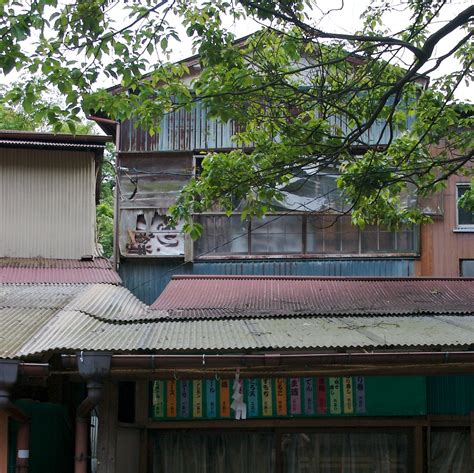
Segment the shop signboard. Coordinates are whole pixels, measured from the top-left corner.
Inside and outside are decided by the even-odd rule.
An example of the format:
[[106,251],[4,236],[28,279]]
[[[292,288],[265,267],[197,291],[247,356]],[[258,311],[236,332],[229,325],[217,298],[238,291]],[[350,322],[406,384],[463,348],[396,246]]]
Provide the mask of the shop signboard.
[[[426,382],[423,376],[382,376],[376,377],[350,376],[345,377],[261,378],[243,379],[243,401],[246,405],[246,419],[363,416],[410,416],[426,414]],[[150,417],[155,420],[209,420],[232,419],[235,413],[231,407],[234,379],[200,379],[156,380],[150,382]]]

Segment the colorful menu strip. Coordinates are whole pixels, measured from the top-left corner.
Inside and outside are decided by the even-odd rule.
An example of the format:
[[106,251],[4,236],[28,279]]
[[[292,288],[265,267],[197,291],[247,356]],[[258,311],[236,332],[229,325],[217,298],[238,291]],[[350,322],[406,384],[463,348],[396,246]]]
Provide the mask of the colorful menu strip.
[[287,416],[287,384],[285,378],[276,378],[276,394],[277,412],[277,416]]
[[262,379],[262,412],[263,416],[270,417],[272,416],[273,412],[272,389],[272,380],[268,378],[264,378],[266,379]]
[[206,385],[206,418],[217,418],[217,381],[213,379],[205,381]]
[[301,415],[301,383],[299,378],[290,378],[290,415]]
[[249,417],[258,417],[259,413],[258,392],[258,379],[249,379],[247,386],[247,409]]
[[317,379],[317,410],[319,414],[326,414],[327,412],[327,395],[326,382],[325,378],[320,377],[318,378]]
[[330,408],[330,414],[341,414],[341,383],[340,378],[336,377],[329,377],[329,386]]
[[220,380],[220,416],[224,418],[230,417],[230,384],[229,380]]
[[167,388],[167,417],[171,418],[176,417],[177,412],[176,409],[176,381],[172,380],[166,382]]
[[361,376],[357,376],[359,377],[356,377],[356,412],[359,413],[366,413],[366,403],[365,382],[365,378]]
[[346,377],[260,378],[240,380],[238,396],[230,390],[234,387],[235,381],[226,379],[188,380],[157,380],[150,383],[151,406],[150,413],[155,419],[210,419],[231,418],[232,402],[239,402],[239,409],[246,414],[241,417],[257,418],[270,417],[340,415],[366,414],[366,394],[365,377]]

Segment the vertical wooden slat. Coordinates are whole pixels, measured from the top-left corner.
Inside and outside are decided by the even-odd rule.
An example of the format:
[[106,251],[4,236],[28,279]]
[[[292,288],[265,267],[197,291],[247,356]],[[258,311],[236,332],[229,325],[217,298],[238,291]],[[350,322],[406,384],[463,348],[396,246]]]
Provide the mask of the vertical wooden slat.
[[136,394],[135,411],[135,415],[136,423],[140,425],[145,426],[147,422],[148,418],[148,409],[149,403],[148,399],[149,391],[148,387],[149,387],[147,380],[136,380]]
[[471,449],[470,447],[471,453],[471,469],[474,473],[474,411],[470,411],[470,443]]
[[7,473],[7,467],[8,467],[7,463],[8,457],[8,415],[4,412],[0,412],[0,473]]
[[277,430],[275,433],[275,473],[283,473],[283,469],[284,465],[283,464],[282,443],[282,432]]
[[104,384],[102,400],[100,404],[99,419],[98,442],[98,473],[115,473],[116,446],[117,438],[117,426],[118,396],[117,383],[114,381],[110,381]]
[[423,430],[422,426],[419,425],[414,428],[414,442],[415,446],[414,457],[414,473],[424,473],[424,456],[425,458],[424,451]]

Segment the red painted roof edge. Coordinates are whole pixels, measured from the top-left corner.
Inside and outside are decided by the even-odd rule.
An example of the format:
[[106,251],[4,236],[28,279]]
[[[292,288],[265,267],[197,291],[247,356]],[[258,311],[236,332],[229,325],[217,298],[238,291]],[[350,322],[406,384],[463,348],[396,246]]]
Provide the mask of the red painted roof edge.
[[205,280],[210,279],[215,280],[219,279],[230,280],[330,280],[353,281],[428,281],[432,280],[439,281],[474,281],[474,277],[420,277],[416,276],[412,277],[402,277],[352,276],[290,276],[252,275],[204,275],[173,275],[171,279],[174,280],[184,280],[188,279],[195,280]]

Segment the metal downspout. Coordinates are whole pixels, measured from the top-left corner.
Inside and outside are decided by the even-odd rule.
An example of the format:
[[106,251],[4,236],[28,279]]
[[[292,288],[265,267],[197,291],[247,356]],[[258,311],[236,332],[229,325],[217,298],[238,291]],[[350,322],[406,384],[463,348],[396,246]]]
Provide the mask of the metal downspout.
[[76,413],[76,427],[75,452],[74,473],[87,473],[88,469],[88,441],[89,437],[88,433],[90,425],[90,413],[100,402],[102,394],[103,379],[109,374],[110,370],[111,355],[107,354],[91,352],[82,353],[76,356],[78,370],[81,375],[87,382],[87,396],[78,407]]

